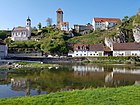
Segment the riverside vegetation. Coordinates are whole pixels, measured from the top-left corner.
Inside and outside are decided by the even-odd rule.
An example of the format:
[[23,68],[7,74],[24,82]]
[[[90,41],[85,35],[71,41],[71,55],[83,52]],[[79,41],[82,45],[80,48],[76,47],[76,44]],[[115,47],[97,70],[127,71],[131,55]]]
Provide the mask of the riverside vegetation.
[[8,98],[0,99],[0,105],[139,105],[140,101],[140,86],[126,86],[128,87],[110,88],[105,88],[95,89],[77,90],[65,92],[52,93],[47,95],[44,95],[29,97],[30,96],[24,97]]

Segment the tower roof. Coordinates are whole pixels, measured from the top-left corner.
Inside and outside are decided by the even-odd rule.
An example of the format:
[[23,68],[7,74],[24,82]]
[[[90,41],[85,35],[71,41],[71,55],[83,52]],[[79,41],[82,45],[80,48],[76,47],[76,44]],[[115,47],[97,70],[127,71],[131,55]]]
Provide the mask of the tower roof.
[[31,21],[31,20],[28,15],[27,21]]
[[63,13],[62,9],[60,8],[55,12],[62,12]]

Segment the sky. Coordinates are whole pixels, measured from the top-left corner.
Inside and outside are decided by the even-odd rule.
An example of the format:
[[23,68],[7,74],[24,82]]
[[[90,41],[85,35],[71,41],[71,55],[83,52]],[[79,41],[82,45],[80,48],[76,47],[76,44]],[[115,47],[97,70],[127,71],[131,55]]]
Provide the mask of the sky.
[[31,18],[32,22],[32,27],[37,27],[37,25],[40,21],[43,27],[44,26],[48,23],[46,23],[46,19],[49,17],[52,18],[53,22],[53,24],[56,24],[56,11],[59,7],[60,8],[63,10],[64,14],[64,21],[69,22],[71,28],[73,25],[74,24],[83,24],[92,23],[93,18],[96,17],[114,18],[118,18],[122,19],[125,16],[131,16],[135,15],[138,11],[140,7],[140,0],[0,0],[0,30],[3,29],[11,29],[14,27],[21,26],[25,26],[26,24],[26,20],[28,16]]

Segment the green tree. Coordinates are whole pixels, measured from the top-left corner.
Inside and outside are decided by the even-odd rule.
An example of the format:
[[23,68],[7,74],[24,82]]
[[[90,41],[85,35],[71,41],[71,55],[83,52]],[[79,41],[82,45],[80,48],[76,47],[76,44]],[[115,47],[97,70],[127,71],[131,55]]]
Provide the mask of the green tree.
[[42,26],[40,22],[39,21],[38,25],[37,25],[39,30],[40,30]]

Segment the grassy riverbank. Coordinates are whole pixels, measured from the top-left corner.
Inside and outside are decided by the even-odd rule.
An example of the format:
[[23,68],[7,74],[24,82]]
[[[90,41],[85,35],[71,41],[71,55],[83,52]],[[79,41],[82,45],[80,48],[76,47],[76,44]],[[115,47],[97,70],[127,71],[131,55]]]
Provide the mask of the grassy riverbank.
[[68,91],[70,92],[53,93],[48,95],[44,95],[38,96],[28,97],[14,98],[0,99],[0,105],[139,105],[140,101],[140,86],[127,86],[129,87],[111,88],[106,88],[92,89],[82,90]]
[[61,65],[55,64],[43,64],[43,62],[21,62],[23,61],[9,64],[5,64],[0,66],[0,70],[4,70],[3,69],[5,70],[10,68],[14,70],[14,69],[17,70],[21,70],[26,68],[31,69],[45,68],[49,68],[58,67]]

